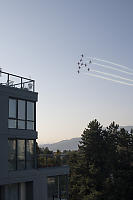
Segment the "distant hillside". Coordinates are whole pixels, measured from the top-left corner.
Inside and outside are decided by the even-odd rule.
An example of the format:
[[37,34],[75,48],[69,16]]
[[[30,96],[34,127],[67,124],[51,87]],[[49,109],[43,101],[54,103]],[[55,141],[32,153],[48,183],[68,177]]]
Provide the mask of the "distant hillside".
[[129,133],[131,130],[132,128],[133,130],[133,126],[120,126],[120,128],[125,128]]
[[[78,145],[80,140],[81,142],[81,138],[79,137],[75,138],[73,138],[69,140],[62,140],[62,141],[51,144],[40,144],[39,146],[44,148],[48,147],[50,149],[48,150],[57,151],[58,148],[60,151],[69,150],[78,150]],[[124,128],[128,131],[131,131],[129,130],[133,129],[133,126],[122,126],[119,128]]]
[[69,140],[64,140],[56,143],[50,144],[43,144],[38,146],[45,148],[47,147],[50,149],[48,150],[57,151],[58,148],[60,151],[69,150],[78,150],[78,146],[79,142],[81,139],[80,137],[76,138],[73,138]]

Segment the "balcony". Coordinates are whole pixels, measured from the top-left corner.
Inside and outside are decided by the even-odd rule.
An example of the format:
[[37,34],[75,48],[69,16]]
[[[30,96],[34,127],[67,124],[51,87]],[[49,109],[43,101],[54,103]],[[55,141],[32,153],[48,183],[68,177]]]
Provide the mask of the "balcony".
[[21,89],[29,91],[35,92],[35,81],[31,79],[27,78],[12,74],[5,72],[2,71],[0,67],[0,85],[8,87],[12,87]]
[[54,167],[68,166],[68,155],[55,153],[49,154],[43,154],[39,153],[41,154],[37,154],[37,168],[41,168]]

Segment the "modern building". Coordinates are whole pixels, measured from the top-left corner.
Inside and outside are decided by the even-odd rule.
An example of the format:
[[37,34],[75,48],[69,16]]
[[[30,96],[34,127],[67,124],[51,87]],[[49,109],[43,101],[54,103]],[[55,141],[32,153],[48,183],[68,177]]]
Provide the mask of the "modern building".
[[33,80],[0,71],[0,200],[58,200],[68,200],[68,180],[69,168],[67,165],[61,166],[54,166],[56,167],[49,166],[42,168],[38,168],[37,160],[36,141],[38,134],[36,128],[36,103],[38,99],[38,93],[35,92],[35,81]]

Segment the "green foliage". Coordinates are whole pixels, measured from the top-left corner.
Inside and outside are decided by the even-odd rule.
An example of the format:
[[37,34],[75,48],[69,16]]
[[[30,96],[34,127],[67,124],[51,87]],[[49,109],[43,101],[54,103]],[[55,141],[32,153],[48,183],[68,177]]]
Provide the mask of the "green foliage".
[[131,200],[133,195],[133,186],[132,182],[133,178],[133,130],[130,134],[124,129],[118,129],[119,125],[115,124],[115,122],[111,123],[110,126],[105,129],[104,130],[97,120],[93,120],[84,131],[81,136],[81,140],[78,152],[71,152],[69,157],[70,173],[70,194],[71,200],[81,200],[79,199],[88,200]]
[[[123,129],[119,129],[119,125],[113,122],[104,130],[102,126],[97,120],[92,120],[88,125],[81,136],[81,140],[78,151],[63,151],[64,157],[58,149],[56,153],[51,151],[47,148],[43,149],[37,148],[37,152],[44,156],[39,158],[42,163],[47,162],[47,166],[59,166],[63,164],[66,165],[66,164],[70,166],[69,188],[70,200],[133,200],[133,136],[133,129],[130,133]],[[45,156],[49,154],[49,157]]]

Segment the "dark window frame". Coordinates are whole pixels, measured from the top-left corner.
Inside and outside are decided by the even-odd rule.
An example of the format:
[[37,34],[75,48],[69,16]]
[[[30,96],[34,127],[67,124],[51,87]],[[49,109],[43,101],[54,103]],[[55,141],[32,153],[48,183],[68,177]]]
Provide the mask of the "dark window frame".
[[[16,120],[16,128],[11,128],[7,127],[10,129],[26,130],[35,130],[36,132],[36,103],[35,101],[27,100],[19,98],[9,97],[9,100],[11,99],[17,100],[16,101],[16,118],[10,117],[9,116],[9,101],[8,102],[8,120]],[[21,100],[25,101],[25,120],[21,119],[18,119],[18,101]],[[27,102],[30,102],[34,104],[34,120],[27,120]],[[22,129],[18,128],[18,122],[21,121],[25,122],[25,126],[24,124],[25,127]],[[27,122],[31,122],[34,123],[33,129],[27,129]]]

